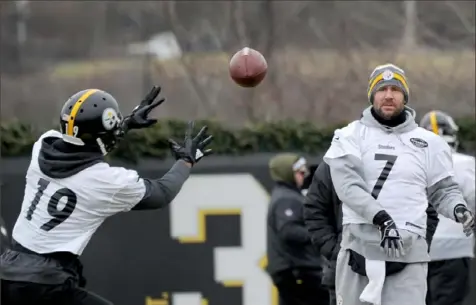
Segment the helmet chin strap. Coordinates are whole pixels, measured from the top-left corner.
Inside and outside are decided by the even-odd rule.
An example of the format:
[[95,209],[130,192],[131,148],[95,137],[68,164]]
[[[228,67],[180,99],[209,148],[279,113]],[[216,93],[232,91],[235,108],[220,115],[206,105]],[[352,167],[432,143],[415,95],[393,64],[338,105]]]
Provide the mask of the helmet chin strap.
[[96,141],[103,155],[106,156],[108,153],[105,146],[103,142],[100,138],[96,138]]
[[453,152],[457,152],[459,146],[459,142],[457,141],[451,144],[450,145],[451,149],[452,147]]
[[458,138],[454,136],[442,135],[442,138],[446,141],[453,151],[454,152],[456,152],[458,148],[459,144]]

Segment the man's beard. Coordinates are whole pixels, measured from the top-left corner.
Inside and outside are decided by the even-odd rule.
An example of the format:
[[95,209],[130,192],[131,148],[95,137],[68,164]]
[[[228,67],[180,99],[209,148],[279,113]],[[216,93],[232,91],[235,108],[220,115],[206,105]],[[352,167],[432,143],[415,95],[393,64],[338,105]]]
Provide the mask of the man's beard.
[[397,117],[403,112],[404,108],[404,107],[396,109],[392,114],[387,114],[382,111],[382,108],[384,107],[381,107],[377,109],[376,110],[377,115],[386,120],[390,120]]

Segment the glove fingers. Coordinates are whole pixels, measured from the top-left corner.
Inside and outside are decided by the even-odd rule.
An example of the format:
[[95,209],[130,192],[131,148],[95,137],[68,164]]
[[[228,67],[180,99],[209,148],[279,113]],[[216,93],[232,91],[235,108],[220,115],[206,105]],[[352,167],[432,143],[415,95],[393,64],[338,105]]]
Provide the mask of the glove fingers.
[[147,117],[153,109],[154,109],[165,101],[165,99],[161,99],[161,100],[154,101],[153,103],[149,105],[144,107],[143,114],[142,116],[145,117]]
[[469,226],[471,222],[473,219],[473,218],[470,212],[469,211],[465,211],[462,215],[461,217],[463,221],[462,221],[464,226]]
[[463,212],[465,213],[457,213],[456,215],[463,226],[463,231],[465,234],[465,235],[469,237],[472,233],[472,232],[474,225],[474,220],[471,213],[468,211]]
[[204,156],[208,156],[212,154],[213,154],[213,150],[212,149],[208,149],[204,151],[203,152]]
[[390,252],[389,245],[387,240],[385,240],[384,243],[384,251],[387,256],[390,256]]
[[164,102],[165,102],[165,98],[161,98],[163,99],[155,100],[148,106],[146,113],[148,114],[152,109],[153,109],[160,105]]
[[141,102],[139,106],[135,109],[133,110],[139,110],[137,109],[142,108],[150,104],[150,103],[153,99],[153,94],[154,96],[156,87],[154,86],[144,98]]
[[392,241],[393,250],[393,254],[395,258],[399,258],[400,257],[400,253],[401,247],[400,249],[398,241],[394,240],[395,241]]
[[157,123],[157,119],[148,119],[144,125],[144,127],[149,127]]
[[207,146],[212,142],[213,138],[213,136],[211,135],[209,136],[198,144],[198,147],[201,149],[205,148]]
[[398,244],[400,250],[400,254],[401,256],[405,256],[406,253],[404,249],[404,245],[402,240],[400,240],[399,239]]
[[463,231],[467,237],[471,236],[473,234],[474,226],[474,220],[471,220],[467,223],[463,224]]
[[206,132],[208,129],[208,127],[207,126],[203,126],[199,132],[197,134],[194,139],[194,141],[199,141],[204,137]]
[[169,146],[173,148],[180,147],[180,146],[176,141],[172,139],[168,139]]
[[395,249],[393,244],[392,241],[389,241],[388,244],[388,249],[389,257],[395,257]]
[[146,96],[143,102],[145,105],[149,105],[153,102],[160,92],[161,91],[161,87],[158,87],[154,86],[151,90]]
[[388,256],[390,257],[394,257],[395,255],[395,250],[394,245],[392,240],[389,240],[388,243]]

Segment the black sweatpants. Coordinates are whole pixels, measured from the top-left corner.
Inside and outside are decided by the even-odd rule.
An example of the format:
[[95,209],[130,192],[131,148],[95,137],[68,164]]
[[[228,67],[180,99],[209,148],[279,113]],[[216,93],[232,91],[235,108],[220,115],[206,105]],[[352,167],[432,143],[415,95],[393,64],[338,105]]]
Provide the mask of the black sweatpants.
[[279,293],[280,300],[279,305],[329,305],[329,293],[321,283],[321,275],[314,270],[305,270],[301,269],[299,270],[286,270],[273,275],[271,277]]
[[458,259],[436,261],[430,262],[428,266],[428,291],[426,301],[426,305],[462,305],[469,292],[470,286],[470,268],[471,258],[460,258]]
[[1,280],[1,304],[4,305],[85,305],[113,305],[112,303],[91,292],[79,287],[69,287],[66,285],[51,285],[22,282],[16,282],[4,280]]
[[38,254],[25,248],[17,242],[13,241],[11,248],[6,250],[0,257],[1,277],[1,305],[112,305],[112,303],[84,289],[86,281],[83,275],[83,268],[78,256],[67,252],[59,252],[47,254]]

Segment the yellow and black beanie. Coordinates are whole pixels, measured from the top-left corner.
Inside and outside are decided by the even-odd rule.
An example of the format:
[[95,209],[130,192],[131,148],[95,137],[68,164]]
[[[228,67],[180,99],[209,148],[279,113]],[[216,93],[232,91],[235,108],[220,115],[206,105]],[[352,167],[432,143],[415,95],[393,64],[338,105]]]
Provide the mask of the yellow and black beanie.
[[371,74],[369,79],[368,90],[368,98],[370,103],[373,104],[373,99],[375,92],[383,86],[388,85],[392,85],[396,86],[400,88],[404,94],[405,104],[409,101],[409,89],[407,80],[405,74],[404,70],[392,64],[385,64],[376,67]]

